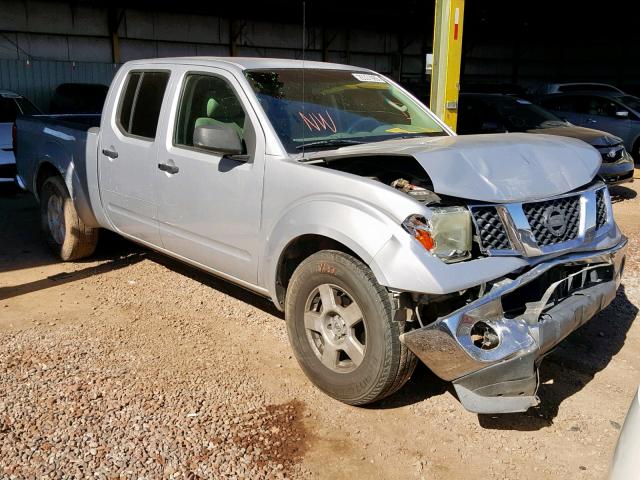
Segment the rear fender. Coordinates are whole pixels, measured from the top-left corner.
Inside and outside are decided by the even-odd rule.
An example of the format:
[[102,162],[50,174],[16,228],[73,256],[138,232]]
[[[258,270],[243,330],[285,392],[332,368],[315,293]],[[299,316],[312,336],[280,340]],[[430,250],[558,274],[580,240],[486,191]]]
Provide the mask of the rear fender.
[[37,172],[33,179],[33,191],[38,199],[37,181],[43,168],[53,168],[62,177],[79,216],[85,224],[90,227],[98,227],[100,226],[92,210],[87,188],[87,184],[85,166],[76,165],[73,157],[61,146],[54,142],[46,142],[42,147],[41,152],[47,152],[41,155],[38,164]]

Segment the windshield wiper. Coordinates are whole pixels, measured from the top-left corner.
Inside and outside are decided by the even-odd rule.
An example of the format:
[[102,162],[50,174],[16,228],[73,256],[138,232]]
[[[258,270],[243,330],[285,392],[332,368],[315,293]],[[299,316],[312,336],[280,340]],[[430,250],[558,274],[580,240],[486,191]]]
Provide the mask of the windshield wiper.
[[398,139],[404,139],[424,137],[446,136],[446,134],[443,130],[442,132],[421,132],[409,133],[399,134],[395,136],[391,136],[382,140],[382,141]]
[[327,139],[311,142],[306,143],[296,146],[298,150],[310,148],[331,148],[345,146],[362,144],[366,142],[356,140],[344,139]]

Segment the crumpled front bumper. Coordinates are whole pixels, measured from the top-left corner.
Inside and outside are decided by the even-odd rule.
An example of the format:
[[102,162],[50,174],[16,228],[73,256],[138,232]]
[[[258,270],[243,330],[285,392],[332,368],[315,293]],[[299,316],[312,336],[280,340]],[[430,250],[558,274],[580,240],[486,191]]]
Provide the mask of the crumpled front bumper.
[[[459,397],[466,409],[478,413],[496,413],[521,412],[540,403],[536,394],[538,386],[538,367],[543,356],[568,335],[608,305],[615,297],[623,269],[627,239],[623,237],[614,248],[593,252],[573,253],[538,264],[515,279],[507,279],[495,285],[488,293],[447,316],[421,328],[402,334],[401,341],[441,378],[452,381]],[[502,303],[516,301],[521,296],[528,300],[517,315],[505,311]],[[489,346],[477,339],[478,325],[492,332],[492,341]],[[533,285],[539,290],[541,281],[543,294],[532,301],[525,290]],[[551,273],[559,270],[569,272],[559,278]]]

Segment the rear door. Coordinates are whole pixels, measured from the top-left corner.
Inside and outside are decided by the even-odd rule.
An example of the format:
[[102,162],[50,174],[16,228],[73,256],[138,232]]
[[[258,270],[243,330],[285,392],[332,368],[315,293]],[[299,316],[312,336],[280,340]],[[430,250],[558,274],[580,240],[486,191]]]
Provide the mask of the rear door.
[[[165,248],[185,258],[221,273],[251,284],[257,284],[258,253],[265,154],[265,139],[257,117],[237,80],[229,73],[221,69],[191,70],[185,66],[177,83],[172,97],[177,98],[167,124],[163,125],[165,141],[159,148],[157,165],[154,172],[159,201],[159,225],[162,242]],[[245,155],[240,159],[193,147],[194,129],[200,125],[221,125],[231,129],[239,135],[245,147]]]
[[170,76],[170,70],[133,70],[128,73],[114,102],[106,105],[105,118],[109,120],[107,125],[102,125],[99,152],[99,176],[101,197],[106,214],[117,231],[152,245],[161,245],[157,222],[157,206],[154,179],[157,161],[158,143],[156,133],[163,106],[166,89]]

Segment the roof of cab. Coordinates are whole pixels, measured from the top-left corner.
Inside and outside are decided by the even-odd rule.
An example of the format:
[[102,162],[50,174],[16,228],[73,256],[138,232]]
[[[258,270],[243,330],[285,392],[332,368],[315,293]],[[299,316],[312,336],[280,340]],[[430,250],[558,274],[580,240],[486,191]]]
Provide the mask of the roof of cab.
[[257,69],[273,69],[304,68],[358,71],[370,72],[369,69],[341,64],[302,60],[268,58],[240,57],[218,57],[198,56],[196,57],[176,57],[134,60],[126,63],[134,65],[141,64],[172,64],[214,66],[219,66],[222,64],[233,67],[240,70]]

